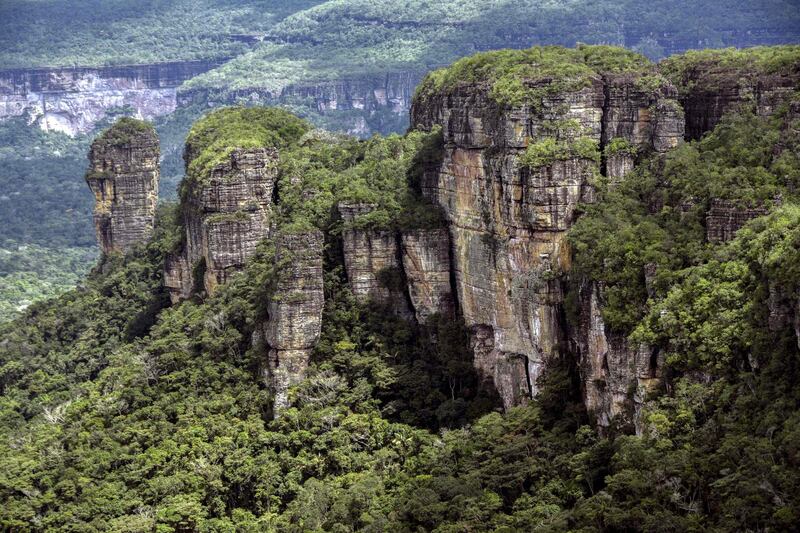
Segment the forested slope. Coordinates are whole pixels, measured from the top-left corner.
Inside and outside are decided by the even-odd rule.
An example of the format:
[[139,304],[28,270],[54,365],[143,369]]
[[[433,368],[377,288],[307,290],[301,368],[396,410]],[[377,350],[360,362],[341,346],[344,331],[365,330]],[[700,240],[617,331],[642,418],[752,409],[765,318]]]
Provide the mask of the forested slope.
[[[325,134],[279,110],[222,110],[197,123],[190,138],[187,191],[181,207],[161,210],[153,238],[126,256],[107,256],[78,289],[34,306],[0,330],[0,524],[9,529],[157,531],[273,530],[278,531],[678,531],[791,530],[800,518],[800,412],[797,313],[800,237],[798,96],[790,90],[781,104],[766,111],[760,99],[739,101],[705,137],[659,152],[637,143],[550,136],[552,129],[516,152],[531,169],[555,168],[571,160],[598,166],[576,222],[567,232],[572,269],[543,273],[543,281],[563,283],[565,328],[579,329],[585,318],[581,300],[587,286],[598,284],[606,333],[659,349],[660,384],[639,400],[638,433],[623,417],[599,430],[593,410],[587,412],[585,371],[573,344],[547,364],[534,399],[504,410],[474,364],[475,330],[466,327],[460,313],[421,320],[403,316],[394,300],[365,300],[351,284],[348,241],[355,231],[378,235],[434,230],[451,222],[424,196],[431,174],[441,167],[446,132],[439,128],[366,141]],[[241,272],[213,290],[197,283],[190,298],[170,305],[163,270],[168,256],[187,245],[185,225],[192,215],[190,188],[214,186],[214,172],[238,157],[237,147],[267,155],[277,148],[273,238],[264,240]],[[621,50],[590,47],[573,50],[546,49],[478,56],[431,76],[418,97],[431,105],[439,95],[494,94],[501,112],[523,104],[532,117],[561,91],[590,91],[593,75],[653,76],[645,59]],[[275,419],[268,357],[255,333],[277,304],[298,302],[296,296],[277,292],[292,261],[279,260],[275,250],[281,234],[324,233],[324,306],[321,333],[304,380],[289,390],[289,404]],[[679,86],[670,95],[690,103],[698,86],[680,85],[681,76],[721,62],[702,54],[678,59],[662,72]],[[785,49],[759,55],[728,57],[727,65],[766,77],[775,70],[769,59],[795,53]],[[712,231],[722,208],[749,215],[729,233]],[[552,91],[514,92],[536,77],[562,73]],[[375,206],[356,222],[342,219],[341,202]],[[610,174],[608,162],[619,154],[636,162],[624,175]],[[207,221],[234,225],[256,211],[252,206]],[[391,269],[379,282],[389,291],[412,281]],[[574,133],[574,121],[550,125]],[[649,76],[642,91],[660,91]],[[527,62],[533,56],[550,59],[546,65]],[[535,175],[513,166],[525,180]]]

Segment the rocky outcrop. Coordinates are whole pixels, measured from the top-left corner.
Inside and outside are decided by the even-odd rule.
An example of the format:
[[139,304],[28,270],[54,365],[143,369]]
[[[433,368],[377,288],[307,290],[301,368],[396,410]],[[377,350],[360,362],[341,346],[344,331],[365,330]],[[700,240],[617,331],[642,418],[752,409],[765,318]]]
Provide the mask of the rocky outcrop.
[[450,240],[447,228],[421,229],[403,231],[401,235],[401,245],[402,263],[411,303],[418,323],[425,324],[431,315],[438,314],[451,319],[454,315],[454,302],[451,283]]
[[[242,269],[249,258],[255,253],[256,245],[270,234],[273,192],[277,178],[277,153],[273,148],[235,149],[225,160],[203,175],[195,176],[184,183],[185,190],[182,205],[182,214],[186,237],[183,251],[179,255],[184,259],[174,258],[168,263],[166,276],[173,301],[185,297],[187,290],[200,284],[208,294],[213,293],[218,285],[226,282],[232,274]],[[193,279],[202,271],[202,280]],[[187,153],[187,162],[191,161],[192,155]]]
[[320,337],[324,301],[323,280],[323,234],[317,230],[304,233],[281,235],[276,240],[276,263],[278,267],[278,278],[275,289],[267,305],[267,321],[261,326],[260,337],[267,352],[267,380],[275,397],[273,413],[278,414],[289,405],[288,389],[303,379],[311,354]]
[[578,358],[583,387],[584,403],[587,410],[595,416],[597,426],[602,429],[608,428],[615,419],[617,423],[634,425],[639,430],[641,423],[638,416],[646,395],[660,387],[664,364],[663,356],[659,351],[644,344],[638,346],[632,345],[625,336],[611,332],[605,325],[602,314],[601,290],[595,283],[591,283],[580,292],[581,323],[572,334]]
[[129,109],[136,118],[148,120],[173,112],[177,105],[177,88],[182,82],[219,65],[221,61],[192,61],[147,65],[138,65],[94,68],[22,69],[0,71],[0,120],[26,114],[45,131],[56,131],[74,135],[91,131],[97,122],[104,118],[108,111],[115,109]]
[[122,119],[97,138],[92,144],[89,154],[90,165],[86,175],[86,180],[95,197],[94,222],[98,243],[103,253],[119,252],[126,253],[135,245],[147,241],[153,230],[159,186],[159,141],[154,129],[149,124],[132,119]]
[[[439,124],[443,129],[444,158],[438,172],[427,173],[422,185],[423,194],[442,207],[450,226],[456,294],[461,314],[473,334],[475,365],[487,384],[491,383],[507,407],[523,402],[537,392],[536,380],[546,369],[548,363],[563,353],[567,338],[563,309],[563,288],[558,274],[570,268],[570,252],[564,237],[574,221],[578,203],[593,201],[592,179],[601,169],[593,155],[568,148],[578,140],[595,142],[600,150],[614,138],[647,150],[666,151],[683,138],[683,124],[675,89],[662,78],[645,85],[639,76],[591,75],[584,87],[573,91],[541,91],[544,95],[539,105],[501,106],[492,99],[486,86],[466,83],[440,93],[424,94],[413,104],[412,125],[427,130]],[[525,152],[550,139],[564,146],[567,153],[533,166],[523,164]],[[547,86],[550,80],[526,82],[533,91]],[[585,356],[591,372],[595,354]],[[627,363],[619,362],[620,372],[627,372]]]
[[342,234],[345,269],[350,287],[354,295],[362,301],[372,301],[390,308],[401,317],[410,318],[412,315],[405,292],[405,284],[398,240],[396,233],[390,230],[366,229],[359,228],[356,224],[358,218],[371,212],[376,206],[360,203],[340,203],[337,208],[345,226]]
[[717,243],[731,241],[735,236],[736,232],[744,226],[747,222],[768,213],[767,207],[759,207],[751,208],[739,206],[730,201],[713,199],[706,217],[706,238],[708,242]]
[[[690,139],[700,139],[703,134],[712,130],[720,121],[723,115],[741,105],[752,105],[759,115],[771,115],[784,103],[789,100],[800,83],[800,65],[787,65],[774,72],[766,72],[751,62],[739,66],[732,62],[724,62],[712,59],[697,61],[683,69],[676,81],[681,90],[680,101],[686,115],[686,137]],[[685,58],[675,58],[675,62],[685,61]]]
[[175,253],[167,255],[164,267],[164,285],[170,297],[171,303],[175,304],[191,296],[193,289],[193,281],[191,273],[185,253]]

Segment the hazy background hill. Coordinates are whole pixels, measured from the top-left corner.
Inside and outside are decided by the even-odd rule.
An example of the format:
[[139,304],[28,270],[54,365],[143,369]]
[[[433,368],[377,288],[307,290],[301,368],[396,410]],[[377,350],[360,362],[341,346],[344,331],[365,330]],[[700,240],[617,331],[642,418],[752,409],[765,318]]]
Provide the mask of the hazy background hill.
[[97,131],[122,114],[154,119],[162,141],[163,168],[162,197],[173,198],[182,171],[181,150],[188,125],[210,107],[233,103],[283,105],[320,126],[361,136],[405,130],[412,90],[426,71],[477,51],[540,44],[606,43],[627,46],[655,59],[688,49],[797,42],[800,37],[800,2],[789,0],[743,2],[724,0],[697,1],[620,1],[474,0],[424,1],[348,0],[316,1],[186,0],[5,0],[0,5],[0,237],[0,318],[10,316],[30,302],[73,285],[96,258],[90,214],[92,198],[82,179],[88,142]]

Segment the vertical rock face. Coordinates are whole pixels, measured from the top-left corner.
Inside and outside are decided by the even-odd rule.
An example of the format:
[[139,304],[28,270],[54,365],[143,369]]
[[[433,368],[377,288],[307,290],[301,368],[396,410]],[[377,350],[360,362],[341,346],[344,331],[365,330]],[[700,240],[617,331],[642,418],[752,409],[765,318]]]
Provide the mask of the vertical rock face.
[[682,87],[680,101],[686,113],[686,137],[692,139],[699,139],[705,133],[712,130],[719,122],[724,114],[742,104],[753,104],[758,114],[769,115],[775,112],[780,105],[787,101],[800,82],[800,70],[796,64],[782,67],[779,71],[768,73],[751,64],[739,66],[724,63],[718,60],[701,60],[684,68],[676,82]]
[[639,427],[638,413],[645,395],[660,385],[664,361],[662,354],[646,345],[632,346],[624,335],[614,334],[607,329],[602,317],[602,306],[599,287],[594,282],[580,292],[582,323],[574,333],[573,337],[579,356],[579,363],[583,385],[584,403],[588,411],[595,415],[597,426],[608,429],[613,419]]
[[182,82],[219,65],[220,61],[189,61],[144,65],[139,65],[93,68],[19,69],[0,71],[0,120],[10,117],[27,115],[45,131],[57,131],[72,135],[90,132],[98,121],[104,118],[110,109],[130,107],[138,118],[152,119],[175,111],[177,104],[177,88]]
[[311,351],[319,340],[324,302],[323,281],[323,235],[319,230],[305,233],[282,235],[276,239],[276,262],[279,266],[279,277],[274,294],[268,304],[268,319],[262,326],[262,335],[267,351],[267,376],[275,397],[274,409],[276,414],[289,405],[288,388],[302,380],[309,362]]
[[190,269],[184,252],[175,254],[170,254],[166,257],[164,269],[164,285],[168,292],[172,303],[174,304],[190,297],[193,289],[193,282]]
[[684,136],[683,119],[680,107],[676,104],[677,90],[653,73],[646,75],[635,73],[603,75],[605,98],[602,128],[602,145],[607,146],[613,139],[622,138],[634,146],[651,146],[655,151],[664,152],[675,147]]
[[448,231],[442,228],[429,230],[424,229],[405,231],[401,234],[402,265],[405,273],[411,303],[418,323],[425,324],[430,316],[437,313],[447,317],[454,317],[454,304],[450,276],[450,240]]
[[564,244],[564,233],[571,223],[578,203],[591,197],[589,181],[595,170],[593,161],[575,158],[534,169],[520,168],[519,159],[528,143],[540,138],[555,120],[570,120],[577,123],[585,135],[600,141],[603,98],[602,83],[597,78],[590,87],[568,94],[560,94],[545,100],[541,114],[525,107],[504,110],[492,101],[483,87],[463,86],[448,94],[416,102],[411,119],[417,127],[442,126],[445,145],[444,161],[430,183],[423,184],[424,193],[441,205],[449,222],[453,243],[453,264],[458,301],[467,326],[472,329],[475,365],[487,383],[493,385],[507,407],[521,402],[535,393],[535,381],[548,359],[557,355],[563,336],[559,303],[562,297],[560,283],[552,281],[551,270],[568,266],[569,254]]
[[394,231],[353,228],[352,224],[360,216],[371,212],[375,207],[369,204],[351,203],[340,203],[338,207],[339,213],[346,226],[342,236],[343,240],[344,263],[350,287],[356,297],[365,301],[370,300],[392,308],[399,316],[410,318],[412,314],[406,298],[401,259],[397,236]]
[[136,244],[147,241],[152,233],[158,196],[159,174],[159,141],[154,129],[146,123],[132,119],[122,119],[94,141],[89,154],[90,166],[85,178],[95,197],[94,220],[98,243],[103,253],[118,252],[126,253]]
[[[444,158],[438,172],[426,174],[422,185],[423,193],[442,207],[450,224],[457,300],[466,323],[472,330],[476,369],[495,387],[506,407],[522,402],[537,392],[536,381],[551,360],[561,354],[568,339],[563,312],[563,290],[558,274],[570,268],[570,252],[564,237],[574,221],[578,203],[593,201],[592,179],[601,168],[589,154],[571,153],[530,168],[520,163],[528,146],[550,138],[569,143],[578,137],[596,142],[599,148],[617,138],[630,145],[664,152],[683,138],[683,125],[675,89],[661,78],[655,87],[648,87],[635,75],[592,76],[582,89],[546,93],[539,106],[502,107],[493,101],[486,86],[465,83],[448,91],[419,98],[412,109],[412,125],[426,130],[438,124],[443,128]],[[611,162],[615,173],[621,176],[632,168],[634,158]],[[587,372],[592,373],[596,354],[587,354]],[[620,372],[627,373],[627,363],[619,362]],[[542,84],[528,83],[535,91]]]
[[[277,176],[277,153],[273,148],[235,149],[224,162],[213,167],[206,176],[193,181],[187,190],[183,206],[183,215],[186,234],[184,260],[174,259],[167,265],[167,280],[174,300],[186,296],[186,287],[192,288],[200,281],[207,292],[212,293],[219,284],[226,282],[231,274],[240,270],[255,251],[258,242],[269,236],[273,192]],[[204,272],[202,280],[193,280],[196,271]],[[204,269],[196,268],[201,261]]]
[[740,207],[729,201],[716,199],[712,201],[708,214],[706,217],[706,237],[709,242],[715,243],[726,242],[733,239],[737,231],[743,227],[749,221],[766,214],[768,210],[762,207],[752,208]]

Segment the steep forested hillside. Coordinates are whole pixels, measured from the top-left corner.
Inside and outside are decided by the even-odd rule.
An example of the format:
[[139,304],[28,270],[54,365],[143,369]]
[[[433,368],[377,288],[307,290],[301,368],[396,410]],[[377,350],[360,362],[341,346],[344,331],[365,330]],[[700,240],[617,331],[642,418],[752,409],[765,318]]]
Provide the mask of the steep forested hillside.
[[[538,271],[524,280],[533,287],[555,282],[564,292],[561,313],[570,336],[587,321],[583,295],[590,286],[609,340],[654,347],[659,386],[627,392],[638,408],[635,427],[623,414],[599,428],[596,408],[587,409],[587,387],[607,387],[602,378],[587,384],[582,353],[570,340],[538,379],[536,398],[506,409],[475,365],[477,329],[464,324],[463,300],[456,314],[404,315],[395,299],[365,299],[353,282],[353,235],[368,235],[370,251],[388,239],[453,225],[450,209],[471,209],[465,192],[449,205],[444,192],[431,204],[431,175],[458,186],[442,168],[469,169],[466,152],[455,151],[453,168],[446,149],[477,141],[454,121],[425,130],[364,141],[322,132],[281,110],[229,108],[196,122],[190,135],[181,204],[160,210],[153,238],[125,257],[111,253],[74,291],[35,305],[0,330],[0,524],[9,529],[105,531],[790,531],[800,519],[800,355],[797,323],[800,235],[800,100],[795,88],[754,95],[740,89],[724,116],[704,137],[665,149],[633,127],[612,140],[576,120],[551,120],[514,146],[516,131],[501,129],[502,120],[526,114],[530,123],[563,111],[563,95],[589,95],[599,80],[624,80],[628,98],[660,98],[659,103],[638,110],[637,129],[658,117],[691,122],[664,98],[690,109],[703,83],[747,87],[746,77],[796,76],[797,49],[762,50],[749,55],[689,54],[656,71],[642,56],[608,47],[482,54],[430,75],[419,92],[417,114],[439,121],[442,103],[469,97],[505,137],[485,152],[515,162],[493,168],[506,182],[565,179],[553,169],[586,168],[592,195],[583,195],[573,225],[565,230],[570,268]],[[304,304],[302,289],[284,293],[286,279],[310,274],[278,252],[283,236],[324,234],[322,329],[304,378],[289,389],[287,405],[276,415],[273,356],[260,331],[283,305]],[[241,165],[261,156],[268,172],[258,176],[276,187],[265,208],[273,227],[241,270],[219,286],[209,282],[214,250],[193,266],[190,298],[170,304],[163,266],[192,244],[192,217],[202,217],[204,231],[241,228],[263,209],[251,202],[226,212],[200,212],[202,198],[224,200],[257,178]],[[408,269],[387,268],[377,280],[390,296],[415,281]],[[500,257],[507,234],[475,239]],[[501,225],[500,209],[467,219],[473,224]],[[369,206],[369,212],[349,220],[343,207]],[[230,250],[245,237],[229,234],[221,249]],[[632,164],[616,173],[615,156]],[[557,232],[539,230],[542,241]]]

